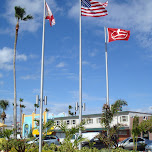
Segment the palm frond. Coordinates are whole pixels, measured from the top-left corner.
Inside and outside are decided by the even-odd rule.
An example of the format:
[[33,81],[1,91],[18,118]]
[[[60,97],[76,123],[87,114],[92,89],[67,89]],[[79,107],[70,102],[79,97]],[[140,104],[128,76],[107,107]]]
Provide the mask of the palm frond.
[[2,111],[6,110],[9,105],[9,101],[7,100],[0,100],[0,108],[4,110]]
[[22,20],[25,14],[26,14],[25,9],[20,7],[21,6],[15,6],[15,16],[18,20],[21,19]]
[[25,21],[26,21],[34,18],[32,17],[34,16],[28,15],[22,19]]

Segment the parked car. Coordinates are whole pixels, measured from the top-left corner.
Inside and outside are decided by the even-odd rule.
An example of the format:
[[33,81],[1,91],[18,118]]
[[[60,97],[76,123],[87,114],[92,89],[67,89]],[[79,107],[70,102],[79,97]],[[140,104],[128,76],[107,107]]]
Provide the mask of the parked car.
[[146,145],[145,148],[145,152],[152,152],[152,143],[150,143]]
[[[118,143],[118,147],[122,147],[124,149],[133,150],[134,145],[133,140],[133,139],[134,138],[131,137],[127,138],[124,140]],[[145,150],[145,146],[150,143],[152,143],[152,141],[149,140],[141,137],[138,137],[137,140],[137,150],[145,151],[143,150]]]
[[93,138],[89,141],[82,142],[82,147],[93,148],[94,147],[100,150],[100,149],[105,148],[105,145],[104,144],[99,138],[95,137]]
[[[56,136],[52,135],[48,135],[43,138],[43,142],[48,144],[49,146],[52,142],[53,143],[57,145],[60,145],[59,138]],[[34,140],[26,142],[28,143],[26,144],[33,144],[34,143],[38,145],[39,143],[39,137],[35,138]]]

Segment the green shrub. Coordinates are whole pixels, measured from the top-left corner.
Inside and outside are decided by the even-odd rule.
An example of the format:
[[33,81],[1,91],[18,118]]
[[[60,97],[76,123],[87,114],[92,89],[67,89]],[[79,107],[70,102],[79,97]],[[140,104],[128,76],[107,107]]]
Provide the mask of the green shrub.
[[0,144],[0,150],[5,150],[3,151],[9,152],[13,146],[13,140],[8,140],[10,141],[6,140],[2,140],[4,141]]

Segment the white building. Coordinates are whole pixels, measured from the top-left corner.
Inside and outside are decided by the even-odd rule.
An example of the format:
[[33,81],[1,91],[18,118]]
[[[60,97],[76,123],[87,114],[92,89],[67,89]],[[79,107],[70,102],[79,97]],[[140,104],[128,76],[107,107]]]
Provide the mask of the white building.
[[[131,136],[131,132],[133,120],[134,115],[139,117],[139,122],[143,121],[141,120],[149,119],[152,115],[152,114],[148,113],[135,112],[131,111],[121,111],[116,114],[118,115],[115,115],[111,124],[111,126],[115,125],[119,123],[122,126],[119,131],[119,139],[120,141],[126,138]],[[84,126],[85,127],[85,131],[82,132],[100,132],[104,130],[104,128],[101,124],[101,114],[90,114],[88,115],[83,115],[82,118],[86,123]],[[67,124],[70,129],[71,127],[79,124],[79,117],[77,116],[68,116],[64,117],[54,118],[54,120],[58,126],[62,122]],[[60,130],[59,129],[56,131],[56,135],[61,139],[65,137],[64,133]],[[152,134],[148,133],[142,133],[141,136],[145,137],[151,140],[152,140]]]

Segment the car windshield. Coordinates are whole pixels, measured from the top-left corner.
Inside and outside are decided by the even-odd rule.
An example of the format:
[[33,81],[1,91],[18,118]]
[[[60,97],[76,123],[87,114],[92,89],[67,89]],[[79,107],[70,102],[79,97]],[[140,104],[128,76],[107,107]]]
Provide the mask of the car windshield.
[[39,138],[37,138],[33,141],[35,141],[39,140]]
[[125,143],[129,138],[124,139],[126,140],[121,141],[121,143]]

